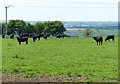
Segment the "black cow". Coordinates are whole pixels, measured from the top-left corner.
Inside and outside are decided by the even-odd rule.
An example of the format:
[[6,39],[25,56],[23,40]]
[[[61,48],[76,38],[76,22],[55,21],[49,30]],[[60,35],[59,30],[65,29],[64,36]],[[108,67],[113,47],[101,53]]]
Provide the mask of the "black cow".
[[35,35],[31,33],[30,32],[29,37],[31,38],[33,38],[31,37]]
[[10,39],[14,39],[14,35],[12,34],[10,37]]
[[41,36],[38,34],[35,35],[33,35],[33,41],[36,42],[34,41],[38,38],[39,41]]
[[20,34],[19,37],[29,37],[29,34]]
[[96,37],[91,37],[97,42],[97,46],[99,42],[99,45],[102,45],[103,39],[103,37],[99,36],[94,36]]
[[59,34],[55,36],[58,38],[62,38],[60,37],[64,38],[64,35],[63,34]]
[[3,40],[5,37],[5,35],[2,35]]
[[108,35],[105,40],[106,42],[108,40],[109,42],[111,38],[114,42],[114,35]]
[[47,39],[49,36],[49,34],[46,34],[42,37],[47,40]]
[[17,37],[17,39],[19,43],[20,46],[21,42],[26,42],[27,45],[28,43],[28,37]]
[[40,34],[39,33],[40,37],[45,37],[43,36],[47,34],[45,34]]

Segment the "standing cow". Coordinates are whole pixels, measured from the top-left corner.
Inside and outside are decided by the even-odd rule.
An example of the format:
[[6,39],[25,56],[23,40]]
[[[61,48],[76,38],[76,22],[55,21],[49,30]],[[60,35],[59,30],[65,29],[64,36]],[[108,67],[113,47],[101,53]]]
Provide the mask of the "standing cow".
[[109,42],[111,38],[114,42],[114,35],[108,35],[105,40],[106,42],[108,40]]
[[34,43],[37,38],[38,38],[39,41],[40,39],[40,35],[38,34],[36,34],[31,37],[33,37],[33,41]]
[[42,37],[47,40],[47,39],[49,36],[49,34],[46,34]]
[[26,42],[27,45],[28,43],[28,37],[17,37],[17,39],[19,43],[20,46],[21,42]]
[[5,35],[2,35],[3,40],[5,37]]
[[64,38],[64,35],[63,34],[59,34],[55,36],[58,38],[62,38],[60,37]]
[[94,36],[96,37],[91,37],[97,42],[97,46],[98,44],[101,45],[102,45],[103,39],[103,37],[99,36]]
[[14,35],[12,34],[10,37],[10,39],[14,39]]

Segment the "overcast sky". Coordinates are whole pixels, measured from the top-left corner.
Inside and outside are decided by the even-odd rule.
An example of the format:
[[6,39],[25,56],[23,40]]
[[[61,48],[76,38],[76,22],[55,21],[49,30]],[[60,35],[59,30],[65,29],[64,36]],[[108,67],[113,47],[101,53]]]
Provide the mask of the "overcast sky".
[[33,21],[52,21],[56,20],[65,21],[117,21],[118,19],[118,1],[120,0],[0,0],[0,12],[1,10],[0,18],[1,20],[5,20],[5,9],[4,7],[8,5],[12,5],[12,6],[8,8],[8,20],[13,19],[17,19]]

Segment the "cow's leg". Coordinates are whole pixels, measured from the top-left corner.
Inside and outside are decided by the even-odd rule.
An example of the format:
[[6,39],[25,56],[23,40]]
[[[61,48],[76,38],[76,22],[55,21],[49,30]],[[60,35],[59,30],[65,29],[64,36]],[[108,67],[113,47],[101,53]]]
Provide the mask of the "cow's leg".
[[19,42],[19,46],[21,43],[22,42]]
[[28,44],[28,40],[26,40],[26,44]]
[[112,40],[114,41],[114,37]]
[[97,44],[98,46],[98,41]]
[[97,43],[100,45],[100,42]]
[[40,37],[37,39],[40,40]]
[[35,42],[35,38],[33,38],[34,43]]

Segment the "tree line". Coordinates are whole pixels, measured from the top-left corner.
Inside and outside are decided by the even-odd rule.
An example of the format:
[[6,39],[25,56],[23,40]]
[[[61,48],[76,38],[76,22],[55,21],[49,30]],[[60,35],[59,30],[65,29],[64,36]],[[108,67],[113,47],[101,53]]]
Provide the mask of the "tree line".
[[[7,33],[8,35],[13,34],[20,34],[27,33],[25,34],[35,33],[39,33],[37,34],[42,33],[46,33],[54,35],[55,34],[63,34],[64,30],[65,32],[66,30],[63,24],[61,23],[63,22],[57,21],[51,21],[39,22],[35,24],[31,24],[26,22],[22,20],[10,20],[7,24]],[[0,23],[1,26],[2,24],[2,34],[5,34],[6,30],[6,24],[4,23]]]

